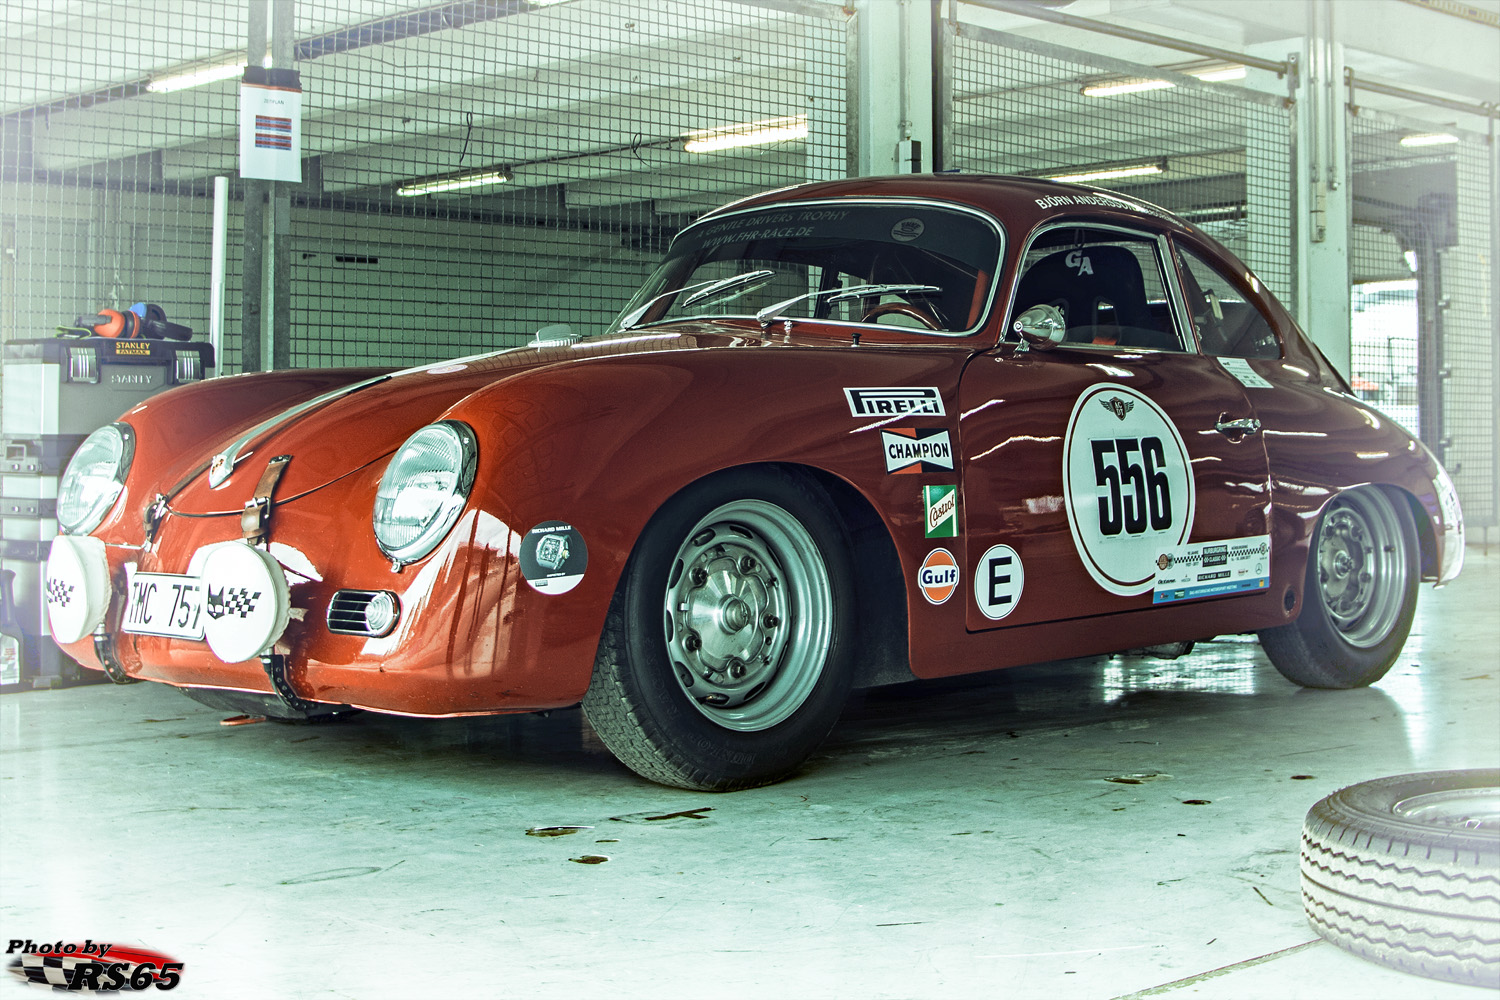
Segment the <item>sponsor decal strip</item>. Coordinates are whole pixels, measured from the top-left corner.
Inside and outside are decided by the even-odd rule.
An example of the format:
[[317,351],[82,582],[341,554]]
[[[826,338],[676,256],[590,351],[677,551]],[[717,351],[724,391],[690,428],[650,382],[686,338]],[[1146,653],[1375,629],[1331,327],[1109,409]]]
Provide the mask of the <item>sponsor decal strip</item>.
[[1188,543],[1163,552],[1157,559],[1157,571],[1152,603],[1161,604],[1193,599],[1261,590],[1268,588],[1271,545],[1269,534],[1222,541]]

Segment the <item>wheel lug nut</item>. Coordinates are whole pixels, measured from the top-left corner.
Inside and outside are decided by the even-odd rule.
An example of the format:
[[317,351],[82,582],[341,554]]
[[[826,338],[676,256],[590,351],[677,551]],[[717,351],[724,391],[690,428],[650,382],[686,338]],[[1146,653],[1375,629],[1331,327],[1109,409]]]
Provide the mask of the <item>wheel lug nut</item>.
[[696,652],[700,649],[702,644],[700,638],[696,632],[690,631],[683,637],[683,646],[690,652]]
[[701,568],[694,568],[691,573],[691,580],[695,586],[701,587],[707,582],[708,574]]
[[737,658],[730,658],[726,665],[730,676],[735,679],[740,679],[744,677],[747,671],[744,663]]
[[768,613],[763,618],[763,624],[765,628],[770,629],[777,628],[780,624],[780,620],[777,616]]
[[747,574],[753,572],[757,565],[754,558],[747,555],[740,560],[740,571]]

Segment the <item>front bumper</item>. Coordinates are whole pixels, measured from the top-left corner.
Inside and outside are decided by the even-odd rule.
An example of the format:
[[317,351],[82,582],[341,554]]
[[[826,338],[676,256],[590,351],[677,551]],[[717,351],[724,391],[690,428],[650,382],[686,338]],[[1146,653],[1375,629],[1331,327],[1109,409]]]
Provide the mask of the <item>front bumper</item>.
[[[266,666],[275,657],[297,698],[417,717],[533,711],[574,705],[586,689],[599,632],[592,613],[578,614],[579,603],[607,605],[582,587],[566,603],[519,585],[520,536],[498,518],[470,508],[432,555],[397,572],[378,550],[366,520],[352,525],[346,511],[370,511],[378,476],[372,469],[276,506],[268,540],[262,548],[242,541],[238,516],[166,516],[151,544],[88,536],[60,536],[49,564],[49,610],[59,643],[80,664],[102,670],[112,658],[124,676],[178,685],[276,694]],[[202,596],[196,607],[175,607],[178,619],[201,614],[201,637],[187,621],[178,635],[168,626],[139,620],[149,602],[131,592],[144,581],[187,588]],[[385,635],[351,634],[338,597],[352,592],[391,594],[396,618]]]

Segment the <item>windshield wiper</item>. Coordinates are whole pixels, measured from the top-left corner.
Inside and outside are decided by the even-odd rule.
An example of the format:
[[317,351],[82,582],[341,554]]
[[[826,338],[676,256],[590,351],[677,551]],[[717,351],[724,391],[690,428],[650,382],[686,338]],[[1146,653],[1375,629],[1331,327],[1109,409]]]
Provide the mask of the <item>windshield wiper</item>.
[[767,307],[757,312],[755,318],[764,330],[768,328],[782,310],[797,303],[827,296],[831,305],[868,296],[888,294],[940,294],[943,290],[937,286],[921,284],[867,284],[841,288],[835,288],[805,293]]
[[680,288],[671,289],[655,296],[622,318],[617,328],[617,332],[627,331],[635,327],[653,306],[664,299],[686,292],[693,292],[683,300],[684,307],[710,298],[722,292],[761,284],[775,277],[775,272],[763,269],[697,283]]

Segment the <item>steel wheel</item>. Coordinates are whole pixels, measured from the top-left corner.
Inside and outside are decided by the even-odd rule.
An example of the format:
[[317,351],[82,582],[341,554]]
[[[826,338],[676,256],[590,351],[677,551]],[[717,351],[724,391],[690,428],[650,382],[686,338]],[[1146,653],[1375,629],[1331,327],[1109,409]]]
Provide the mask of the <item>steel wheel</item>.
[[1318,596],[1344,640],[1359,648],[1370,648],[1386,638],[1401,615],[1405,586],[1409,573],[1407,546],[1403,542],[1401,526],[1389,501],[1380,492],[1355,491],[1335,500],[1325,515],[1316,556],[1319,579]]
[[1294,622],[1259,632],[1261,643],[1275,668],[1291,681],[1310,688],[1347,688],[1365,686],[1382,678],[1399,656],[1413,621],[1419,575],[1419,555],[1415,522],[1404,495],[1365,486],[1339,495],[1326,506],[1311,538],[1300,610]]
[[595,733],[622,763],[651,780],[684,788],[724,791],[766,784],[792,774],[821,743],[839,716],[851,686],[856,610],[851,545],[840,514],[819,481],[800,470],[768,465],[726,470],[688,486],[664,503],[641,533],[611,603],[583,710]]
[[697,709],[718,725],[744,732],[762,731],[784,721],[805,701],[820,676],[830,647],[832,596],[828,571],[808,530],[788,512],[763,500],[741,500],[716,508],[694,526],[676,553],[664,602],[665,640],[678,682]]

